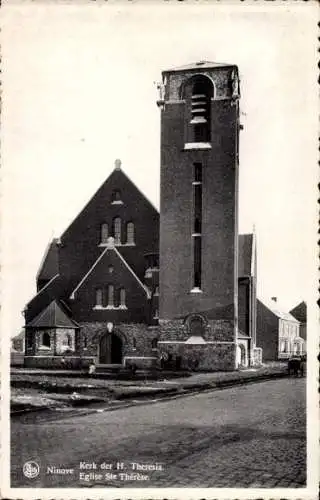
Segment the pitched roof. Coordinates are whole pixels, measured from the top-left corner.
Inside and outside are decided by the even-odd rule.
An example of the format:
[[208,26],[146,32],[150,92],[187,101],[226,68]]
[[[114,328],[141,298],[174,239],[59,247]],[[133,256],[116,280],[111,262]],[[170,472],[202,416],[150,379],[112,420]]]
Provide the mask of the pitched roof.
[[48,245],[42,259],[36,278],[38,280],[49,280],[54,276],[59,273],[59,263],[58,242],[59,240],[55,237]]
[[300,303],[290,311],[290,314],[296,318],[299,321],[303,323],[305,323],[307,320],[307,306],[305,301],[303,301]]
[[29,327],[38,328],[61,327],[70,328],[74,328],[79,326],[77,323],[67,316],[60,304],[54,299],[44,310],[29,323],[25,326]]
[[253,234],[240,234],[238,240],[238,277],[249,276],[252,274],[252,263],[254,255],[253,254],[254,249],[253,246],[254,241],[253,240]]
[[276,315],[278,318],[283,319],[297,323],[299,323],[299,322],[293,315],[283,310],[285,309],[280,306],[280,308],[278,303],[272,300],[265,300],[257,299],[257,301],[261,303]]
[[[114,251],[115,253],[120,259],[138,283],[143,289],[147,295],[148,298],[150,298],[150,292],[148,288],[143,284],[139,278],[135,273],[121,254],[113,244],[111,242],[99,256],[89,270],[83,277],[71,293],[70,295],[70,299],[74,299],[76,293],[87,279],[93,271],[97,265],[103,258],[108,251]],[[110,240],[112,239],[114,238],[110,238]]]
[[164,71],[164,73],[169,72],[175,72],[193,70],[197,70],[206,68],[227,67],[234,66],[234,65],[226,63],[221,63],[203,60],[181,66],[168,69]]

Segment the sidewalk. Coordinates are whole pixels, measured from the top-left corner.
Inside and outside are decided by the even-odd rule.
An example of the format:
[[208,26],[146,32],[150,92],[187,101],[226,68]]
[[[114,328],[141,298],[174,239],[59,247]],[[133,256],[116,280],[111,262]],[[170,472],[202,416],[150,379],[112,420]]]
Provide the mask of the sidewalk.
[[34,409],[46,409],[54,407],[87,407],[95,403],[105,403],[114,406],[115,403],[136,400],[146,400],[156,397],[174,396],[207,390],[218,389],[287,376],[287,364],[280,363],[275,365],[230,372],[193,373],[189,376],[170,378],[169,377],[156,380],[141,380],[141,377],[129,380],[106,379],[89,377],[65,371],[57,373],[53,371],[17,369],[11,371],[11,408],[13,413],[27,411]]

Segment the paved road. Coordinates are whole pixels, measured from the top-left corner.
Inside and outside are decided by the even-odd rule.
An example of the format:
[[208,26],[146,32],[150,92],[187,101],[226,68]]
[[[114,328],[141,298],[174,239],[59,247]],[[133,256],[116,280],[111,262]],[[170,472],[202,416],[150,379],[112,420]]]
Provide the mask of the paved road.
[[[305,379],[290,378],[264,382],[204,393],[152,404],[65,418],[46,419],[32,416],[12,420],[12,487],[46,487],[156,487],[303,487],[305,483],[306,436],[305,405]],[[22,465],[29,460],[35,460],[40,466],[40,475],[28,480],[22,473]],[[65,469],[73,469],[68,474]]]

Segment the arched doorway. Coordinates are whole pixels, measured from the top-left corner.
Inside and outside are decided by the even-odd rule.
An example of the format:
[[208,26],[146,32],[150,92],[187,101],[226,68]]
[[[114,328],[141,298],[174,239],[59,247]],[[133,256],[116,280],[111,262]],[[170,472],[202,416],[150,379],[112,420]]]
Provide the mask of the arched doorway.
[[122,351],[123,343],[120,337],[113,333],[109,333],[102,336],[100,340],[99,351],[99,364],[122,364]]

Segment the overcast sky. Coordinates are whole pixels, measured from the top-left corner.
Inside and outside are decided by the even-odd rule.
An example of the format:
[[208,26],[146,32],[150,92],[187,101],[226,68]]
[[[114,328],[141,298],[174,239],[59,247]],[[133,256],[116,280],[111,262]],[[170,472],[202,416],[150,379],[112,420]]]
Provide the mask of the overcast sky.
[[3,324],[9,336],[18,333],[23,323],[22,310],[35,291],[35,276],[47,244],[53,236],[59,236],[111,172],[116,158],[122,159],[122,168],[154,204],[159,208],[160,112],[156,105],[157,95],[156,84],[164,69],[203,59],[238,64],[241,80],[241,106],[243,130],[240,137],[240,232],[251,232],[255,223],[258,246],[258,291],[261,297],[277,296],[284,307],[290,309],[302,299],[307,299],[316,285],[317,145],[316,28],[316,3],[284,2],[275,6],[263,1],[251,8],[248,3],[229,6],[170,3],[135,3],[91,2],[76,6],[29,3],[5,5],[2,12],[3,23],[2,46],[4,81],[2,125],[2,202]]

